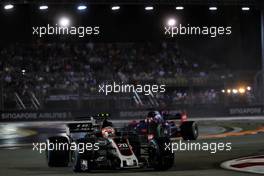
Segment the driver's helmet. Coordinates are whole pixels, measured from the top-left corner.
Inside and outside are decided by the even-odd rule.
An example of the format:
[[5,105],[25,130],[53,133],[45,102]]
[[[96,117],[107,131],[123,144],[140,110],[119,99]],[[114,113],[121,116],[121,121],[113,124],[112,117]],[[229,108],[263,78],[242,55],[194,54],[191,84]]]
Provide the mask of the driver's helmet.
[[115,129],[112,127],[109,126],[102,129],[102,135],[104,138],[113,137],[115,136]]
[[160,115],[159,111],[152,111],[148,113],[147,118],[148,119],[150,119],[157,123],[163,122],[163,118],[161,114]]

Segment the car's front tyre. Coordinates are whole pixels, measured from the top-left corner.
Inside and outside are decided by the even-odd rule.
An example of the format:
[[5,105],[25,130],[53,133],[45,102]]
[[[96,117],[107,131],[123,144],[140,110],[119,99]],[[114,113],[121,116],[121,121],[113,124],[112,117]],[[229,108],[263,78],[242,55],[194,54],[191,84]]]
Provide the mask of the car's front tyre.
[[[80,151],[78,147],[73,153],[73,159],[72,157],[73,163],[73,171],[76,172],[89,172],[91,170],[90,153],[87,151]],[[88,141],[85,139],[78,139],[76,143],[77,143],[77,147],[78,146],[79,146],[78,144],[80,143],[86,144],[86,143],[90,141]]]
[[171,151],[166,149],[167,148],[166,146],[172,141],[167,137],[161,137],[150,140],[149,148],[150,146],[149,156],[152,163],[152,167],[156,170],[158,170],[162,171],[170,169],[174,164],[174,155]]

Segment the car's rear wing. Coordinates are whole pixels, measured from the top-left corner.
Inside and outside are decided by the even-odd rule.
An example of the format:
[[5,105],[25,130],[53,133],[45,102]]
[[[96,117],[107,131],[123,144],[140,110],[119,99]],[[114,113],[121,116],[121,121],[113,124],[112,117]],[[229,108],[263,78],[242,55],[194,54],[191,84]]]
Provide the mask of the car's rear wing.
[[101,113],[94,116],[90,116],[82,117],[75,118],[76,123],[71,123],[67,124],[67,128],[66,133],[69,134],[73,133],[88,132],[93,132],[95,129],[96,128],[100,126],[102,121],[110,116],[110,114],[108,113]]
[[74,120],[77,121],[85,121],[98,120],[102,120],[106,119],[110,117],[110,114],[108,113],[99,113],[99,114],[91,116],[76,117]]
[[178,120],[182,121],[182,122],[187,120],[188,116],[187,117],[187,113],[183,112],[182,113],[170,114],[163,115],[165,116],[163,117],[167,120]]
[[73,123],[67,124],[68,129],[68,133],[73,133],[86,132],[90,132],[94,131],[94,127],[95,127],[93,123],[89,122],[85,122],[83,123]]

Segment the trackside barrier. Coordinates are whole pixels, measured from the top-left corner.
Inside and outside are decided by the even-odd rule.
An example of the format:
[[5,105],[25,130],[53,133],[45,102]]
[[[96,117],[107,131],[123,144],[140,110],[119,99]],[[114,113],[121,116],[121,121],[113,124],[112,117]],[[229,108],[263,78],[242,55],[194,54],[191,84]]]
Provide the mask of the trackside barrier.
[[[137,119],[144,118],[149,110],[145,109],[130,109],[132,110],[126,109],[128,110],[106,110],[105,112],[93,110],[73,111],[60,111],[62,110],[54,111],[50,111],[46,110],[38,111],[34,110],[30,111],[23,110],[13,111],[1,111],[0,121],[41,121],[45,120],[50,121],[70,120],[74,120],[75,118],[86,117],[90,115],[101,113],[111,113],[111,119],[116,120],[125,119],[123,120],[133,119]],[[198,117],[213,117],[248,116],[257,116],[264,115],[264,106],[245,106],[243,107],[233,107],[225,108],[217,107],[214,108],[210,107],[196,107],[178,108],[180,109],[171,108],[166,109],[172,114],[183,111],[187,112],[189,117],[193,118]]]

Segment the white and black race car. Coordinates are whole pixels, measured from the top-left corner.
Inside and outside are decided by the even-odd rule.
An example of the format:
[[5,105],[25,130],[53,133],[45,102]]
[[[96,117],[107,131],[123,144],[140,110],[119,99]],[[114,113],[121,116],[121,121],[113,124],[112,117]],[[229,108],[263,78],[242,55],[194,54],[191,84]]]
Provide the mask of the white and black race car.
[[87,120],[76,123],[71,123],[67,125],[67,131],[66,136],[58,136],[47,138],[47,146],[51,145],[50,149],[47,147],[46,157],[50,167],[63,166],[72,166],[75,172],[85,172],[97,169],[121,169],[144,168],[153,168],[157,170],[166,170],[172,167],[174,162],[174,154],[170,151],[166,151],[165,147],[166,143],[170,143],[170,139],[166,137],[158,137],[148,138],[144,135],[141,136],[130,131],[119,131],[113,127],[112,123],[107,120],[106,114],[102,120],[102,116],[90,117]]

